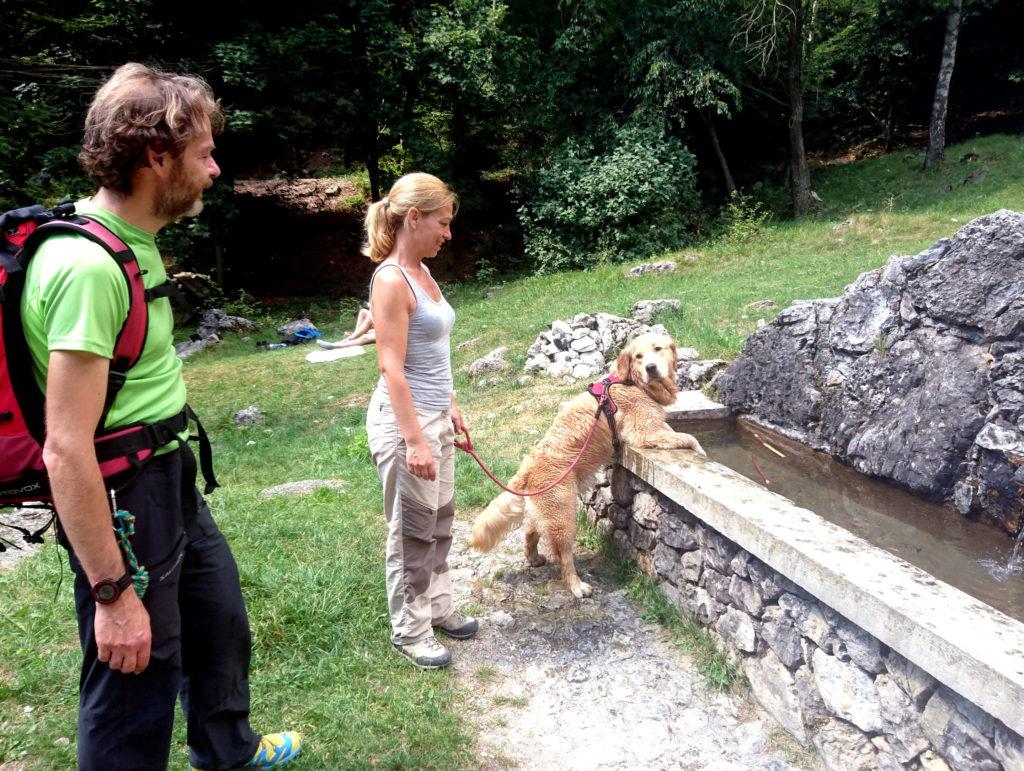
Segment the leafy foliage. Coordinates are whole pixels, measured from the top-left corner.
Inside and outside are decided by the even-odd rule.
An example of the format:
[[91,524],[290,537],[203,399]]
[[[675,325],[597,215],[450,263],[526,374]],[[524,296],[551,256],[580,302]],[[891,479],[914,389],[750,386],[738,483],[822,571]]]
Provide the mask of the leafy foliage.
[[592,266],[597,263],[642,258],[676,246],[685,236],[690,213],[698,201],[693,172],[694,158],[679,141],[646,128],[628,127],[615,132],[613,144],[602,153],[579,143],[568,143],[548,167],[538,170],[520,213],[528,251],[543,272]]
[[[681,242],[699,209],[715,210],[715,199],[732,186],[726,161],[740,189],[758,180],[779,185],[786,156],[787,97],[784,65],[760,70],[737,40],[738,20],[764,0],[569,0],[551,3],[517,0],[310,0],[283,13],[276,7],[230,0],[217,4],[218,19],[198,25],[212,10],[197,0],[66,0],[57,16],[26,0],[9,0],[0,84],[0,207],[85,195],[91,188],[75,160],[85,109],[98,84],[122,61],[136,60],[205,76],[225,105],[229,124],[217,147],[225,178],[322,175],[342,169],[359,177],[373,197],[408,170],[429,170],[454,183],[463,203],[460,226],[472,229],[466,265],[502,273],[642,255]],[[942,43],[943,0],[832,0],[806,4],[804,133],[810,153],[853,145],[889,147],[913,141],[926,122]],[[972,114],[1012,117],[1024,113],[1024,52],[1012,31],[1024,24],[1024,6],[1014,0],[968,0],[951,96],[951,140],[973,134]],[[209,202],[202,219],[168,234],[163,247],[177,263],[209,271],[218,247],[231,242],[233,221],[227,197]]]

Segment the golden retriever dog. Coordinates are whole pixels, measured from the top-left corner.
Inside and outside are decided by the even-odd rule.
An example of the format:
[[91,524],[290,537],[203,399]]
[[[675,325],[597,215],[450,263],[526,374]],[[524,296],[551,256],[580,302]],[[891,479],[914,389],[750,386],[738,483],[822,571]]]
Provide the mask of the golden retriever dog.
[[[606,417],[602,414],[579,462],[564,480],[546,492],[526,498],[503,492],[475,519],[470,545],[480,551],[488,551],[498,544],[507,532],[525,518],[525,557],[530,566],[542,566],[547,560],[537,551],[540,537],[545,536],[569,590],[578,598],[590,596],[593,589],[577,576],[572,552],[577,528],[578,497],[590,483],[593,473],[613,460],[613,441]],[[666,423],[665,406],[673,403],[678,389],[675,382],[676,347],[671,337],[660,334],[644,334],[631,341],[616,359],[615,374],[624,382],[611,385],[611,396],[618,409],[615,418],[617,431],[621,440],[639,448],[681,448],[704,452],[697,440],[689,434],[674,432]],[[519,491],[541,490],[562,475],[579,453],[593,421],[597,402],[592,394],[584,392],[564,405],[544,437],[524,459],[507,487]]]

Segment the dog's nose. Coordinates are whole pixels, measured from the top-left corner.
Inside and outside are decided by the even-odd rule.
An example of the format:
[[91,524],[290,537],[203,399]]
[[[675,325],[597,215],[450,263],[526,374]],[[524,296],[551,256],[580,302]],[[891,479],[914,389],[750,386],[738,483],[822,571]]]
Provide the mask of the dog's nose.
[[651,363],[646,365],[646,371],[649,378],[653,378],[658,377],[659,374],[657,364]]

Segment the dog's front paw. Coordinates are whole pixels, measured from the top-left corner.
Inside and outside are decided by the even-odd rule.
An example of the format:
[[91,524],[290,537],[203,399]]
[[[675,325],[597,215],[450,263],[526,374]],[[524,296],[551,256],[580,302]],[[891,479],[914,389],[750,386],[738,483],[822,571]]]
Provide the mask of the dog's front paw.
[[547,562],[547,558],[540,554],[535,554],[533,555],[527,554],[526,557],[528,564],[532,567],[539,567],[544,566]]
[[689,449],[695,451],[700,454],[706,456],[707,454],[696,438],[689,434],[683,433],[686,444],[684,445],[685,449]]
[[592,588],[587,582],[577,581],[575,585],[569,588],[573,595],[578,599],[592,596],[593,592]]

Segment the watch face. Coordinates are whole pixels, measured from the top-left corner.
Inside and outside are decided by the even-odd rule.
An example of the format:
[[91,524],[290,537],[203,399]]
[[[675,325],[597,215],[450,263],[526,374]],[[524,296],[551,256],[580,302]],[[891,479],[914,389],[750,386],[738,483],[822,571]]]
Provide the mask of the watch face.
[[96,587],[96,598],[101,602],[109,602],[116,598],[118,594],[118,590],[116,585],[112,583],[103,583]]

